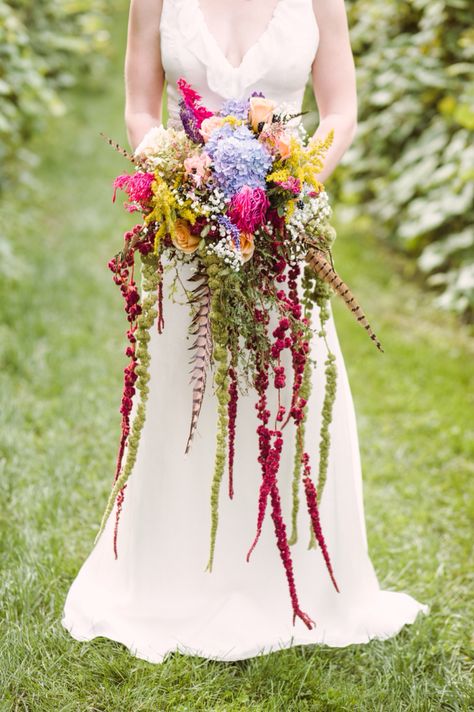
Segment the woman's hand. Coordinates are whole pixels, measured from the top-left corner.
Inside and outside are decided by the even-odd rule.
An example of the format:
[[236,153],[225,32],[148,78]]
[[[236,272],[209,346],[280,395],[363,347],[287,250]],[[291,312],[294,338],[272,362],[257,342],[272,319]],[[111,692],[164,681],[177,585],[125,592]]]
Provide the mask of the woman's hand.
[[337,166],[341,158],[354,139],[357,128],[357,95],[355,66],[351,47],[347,17],[344,0],[313,0],[313,6],[320,32],[319,46],[312,67],[312,82],[320,118],[320,123],[312,138],[324,139],[331,128],[335,129],[333,142],[326,154],[323,169],[317,177],[323,184]]
[[127,45],[125,59],[125,120],[128,139],[133,152],[150,127],[161,125],[161,108],[164,83],[164,73],[161,61],[160,36],[159,28],[162,8],[162,0],[131,0],[128,25]]

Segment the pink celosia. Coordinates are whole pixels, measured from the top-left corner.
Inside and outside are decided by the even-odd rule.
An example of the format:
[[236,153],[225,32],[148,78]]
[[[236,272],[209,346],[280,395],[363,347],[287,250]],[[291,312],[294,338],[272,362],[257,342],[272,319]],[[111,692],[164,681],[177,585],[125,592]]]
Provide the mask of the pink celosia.
[[265,222],[267,210],[270,204],[264,189],[258,187],[252,188],[248,186],[244,186],[232,197],[228,212],[228,215],[234,224],[243,232],[253,233],[255,229]]
[[181,94],[183,100],[188,109],[192,112],[198,129],[200,128],[203,120],[214,115],[214,113],[210,111],[200,104],[202,97],[182,78],[177,79],[177,86]]
[[123,190],[132,202],[145,203],[151,198],[152,194],[151,185],[154,179],[154,173],[138,171],[130,175],[126,174],[118,176],[113,182],[114,191],[112,200],[115,202],[117,189]]

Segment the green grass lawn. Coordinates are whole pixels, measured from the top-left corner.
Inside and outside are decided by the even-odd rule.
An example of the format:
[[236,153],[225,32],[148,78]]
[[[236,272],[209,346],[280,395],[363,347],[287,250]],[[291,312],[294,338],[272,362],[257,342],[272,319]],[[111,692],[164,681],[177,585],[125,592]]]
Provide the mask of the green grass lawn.
[[2,209],[2,229],[15,244],[7,275],[1,282],[0,375],[2,402],[0,417],[1,536],[0,709],[25,711],[196,712],[358,710],[397,711],[468,710],[474,707],[471,683],[474,606],[472,592],[472,510],[473,506],[472,369],[473,344],[467,327],[432,306],[432,298],[406,279],[407,263],[375,242],[362,218],[354,230],[339,228],[335,249],[336,265],[362,303],[386,353],[380,354],[341,302],[333,300],[336,321],[354,395],[362,454],[365,504],[370,553],[383,588],[405,591],[431,606],[431,613],[389,640],[338,648],[303,646],[244,661],[225,663],[175,654],[162,666],[133,658],[124,646],[101,637],[89,643],[75,642],[59,623],[68,587],[91,548],[111,485],[119,433],[125,321],[120,295],[105,264],[121,243],[122,230],[132,222],[111,199],[112,179],[129,165],[98,136],[102,130],[124,145],[122,72],[127,13],[117,12],[114,61],[104,85],[69,96],[70,113],[37,140],[43,161],[35,173],[39,183],[29,206],[14,196]]

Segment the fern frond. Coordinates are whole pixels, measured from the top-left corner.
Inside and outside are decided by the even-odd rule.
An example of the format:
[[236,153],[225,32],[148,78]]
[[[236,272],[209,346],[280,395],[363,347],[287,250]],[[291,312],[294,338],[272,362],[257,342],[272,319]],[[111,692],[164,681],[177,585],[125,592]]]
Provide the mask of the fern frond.
[[189,303],[196,304],[196,310],[189,329],[189,333],[195,336],[195,340],[189,348],[192,352],[190,362],[192,366],[190,383],[193,383],[193,392],[191,422],[185,453],[189,451],[190,445],[195,432],[205,392],[207,373],[211,358],[212,350],[212,341],[210,316],[211,302],[211,293],[205,272],[198,272],[188,279],[198,283],[192,291]]

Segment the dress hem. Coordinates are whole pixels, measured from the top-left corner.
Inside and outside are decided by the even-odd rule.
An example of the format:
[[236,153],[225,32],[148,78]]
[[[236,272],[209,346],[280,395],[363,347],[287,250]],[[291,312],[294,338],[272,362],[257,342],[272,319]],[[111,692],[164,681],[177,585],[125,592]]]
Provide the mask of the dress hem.
[[[413,624],[417,619],[419,612],[427,616],[430,610],[429,604],[420,604],[414,609],[413,614],[383,634],[371,634],[367,632],[361,639],[344,641],[333,639],[310,640],[303,635],[293,636],[288,640],[266,643],[241,650],[227,653],[218,652],[206,653],[201,649],[195,647],[177,643],[174,648],[168,647],[162,652],[153,651],[147,652],[142,648],[134,644],[130,637],[116,632],[89,628],[88,632],[80,631],[66,615],[61,620],[62,625],[74,639],[80,642],[89,642],[96,638],[101,637],[117,642],[125,646],[132,656],[156,664],[163,663],[169,655],[176,652],[186,655],[210,660],[226,662],[233,662],[270,654],[301,645],[315,645],[336,648],[343,648],[348,646],[365,644],[373,640],[385,640],[395,636],[407,625]],[[324,638],[324,628],[321,636]]]

